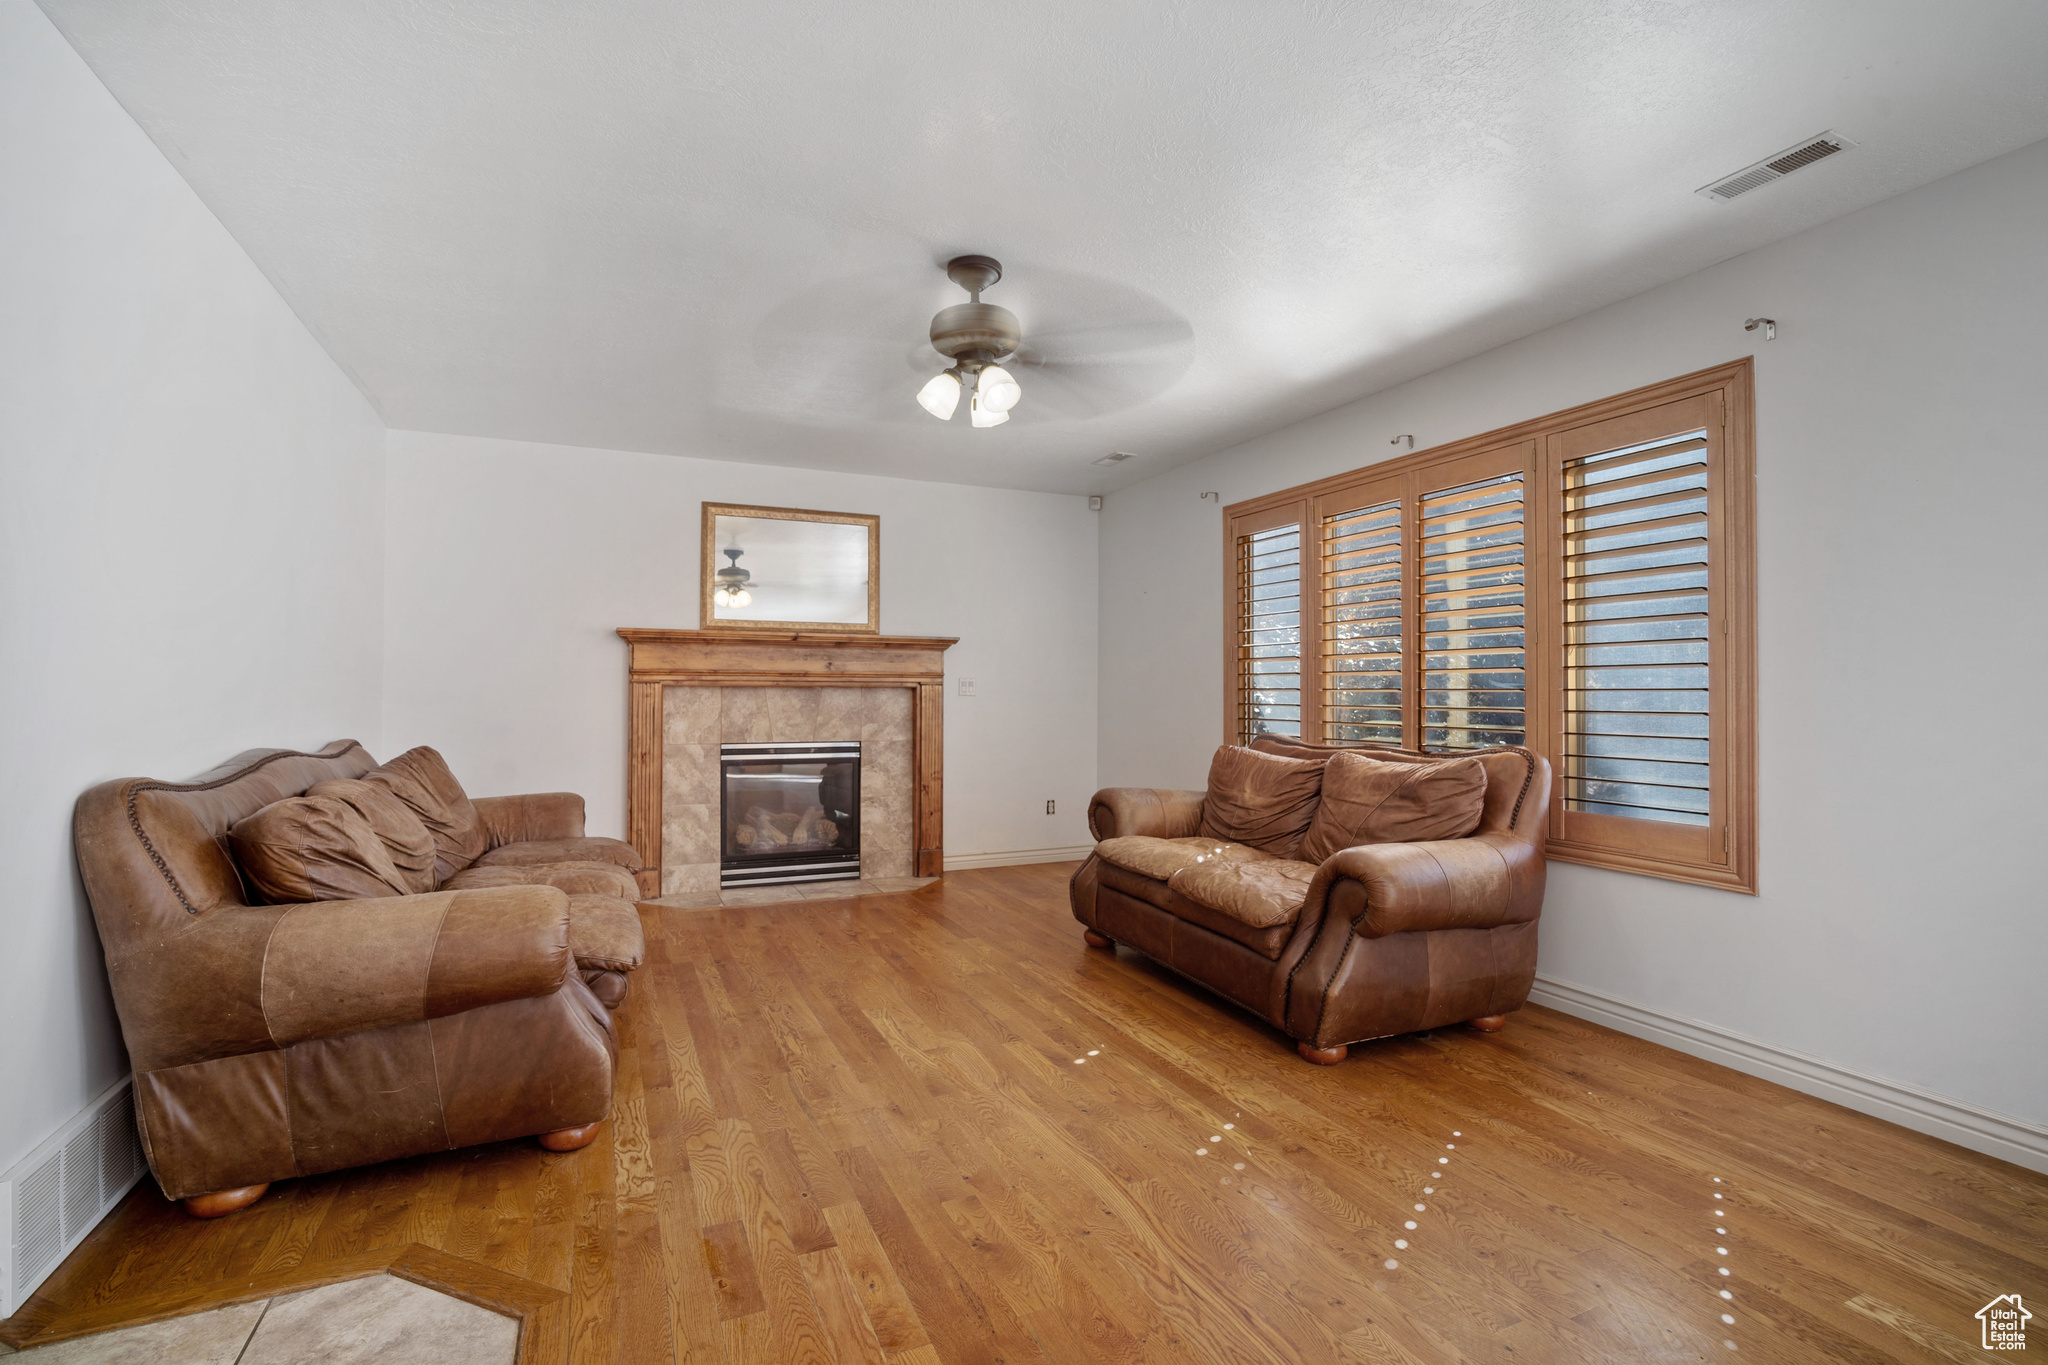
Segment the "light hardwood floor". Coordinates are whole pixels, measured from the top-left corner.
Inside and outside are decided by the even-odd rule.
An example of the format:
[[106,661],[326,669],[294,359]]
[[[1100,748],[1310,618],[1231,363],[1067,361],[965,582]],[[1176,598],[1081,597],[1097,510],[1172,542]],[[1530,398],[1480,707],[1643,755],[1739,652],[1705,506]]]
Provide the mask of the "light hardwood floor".
[[1086,950],[1064,901],[1068,864],[967,871],[907,894],[714,910],[646,909],[651,954],[618,1018],[624,1044],[615,1114],[597,1145],[560,1156],[517,1142],[282,1184],[252,1210],[209,1225],[184,1218],[145,1183],[0,1334],[120,1317],[124,1305],[234,1295],[237,1286],[416,1243],[567,1294],[568,1358],[580,1362],[1039,1362],[1956,1361],[1980,1358],[1974,1312],[1999,1293],[2048,1303],[2048,1179],[1558,1013],[1529,1007],[1493,1037],[1458,1029],[1362,1045],[1339,1067],[1305,1065],[1282,1036],[1131,953]]

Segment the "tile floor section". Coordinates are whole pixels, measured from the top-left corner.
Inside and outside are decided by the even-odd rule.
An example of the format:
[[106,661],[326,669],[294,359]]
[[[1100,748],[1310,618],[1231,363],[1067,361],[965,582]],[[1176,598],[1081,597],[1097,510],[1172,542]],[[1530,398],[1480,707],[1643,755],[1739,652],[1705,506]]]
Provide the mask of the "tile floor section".
[[938,878],[897,877],[748,887],[699,894],[681,893],[641,902],[676,909],[705,909],[732,906],[757,906],[809,900],[838,899],[915,890],[934,883]]
[[379,1275],[41,1346],[15,1354],[0,1346],[8,1365],[371,1365],[513,1365],[517,1356],[519,1321],[393,1276]]

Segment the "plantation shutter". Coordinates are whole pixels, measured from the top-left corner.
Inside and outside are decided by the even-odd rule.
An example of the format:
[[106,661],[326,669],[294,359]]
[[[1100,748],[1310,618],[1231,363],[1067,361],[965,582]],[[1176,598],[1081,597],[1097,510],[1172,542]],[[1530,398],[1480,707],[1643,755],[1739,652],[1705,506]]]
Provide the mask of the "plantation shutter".
[[1232,735],[1244,744],[1264,733],[1300,735],[1304,718],[1304,675],[1309,663],[1303,628],[1303,557],[1302,508],[1296,504],[1259,518],[1240,518],[1233,528],[1235,595],[1237,604]]
[[1420,471],[1419,519],[1422,747],[1434,751],[1524,744],[1527,736],[1526,603],[1526,465],[1532,442]]
[[1557,505],[1556,658],[1562,677],[1555,758],[1561,786],[1553,832],[1570,843],[1668,860],[1725,865],[1728,859],[1723,761],[1727,737],[1725,701],[1716,685],[1727,615],[1721,582],[1722,404],[1716,392],[1567,431],[1551,438]]
[[1405,480],[1371,481],[1316,500],[1319,533],[1320,621],[1319,732],[1304,737],[1326,743],[1405,747],[1409,716],[1408,583]]

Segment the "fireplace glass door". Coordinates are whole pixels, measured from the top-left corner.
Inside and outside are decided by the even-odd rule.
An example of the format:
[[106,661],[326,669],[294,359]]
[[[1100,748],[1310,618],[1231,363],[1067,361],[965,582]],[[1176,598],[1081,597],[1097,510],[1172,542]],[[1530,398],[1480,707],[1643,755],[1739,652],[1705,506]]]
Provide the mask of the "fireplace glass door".
[[721,746],[721,883],[722,887],[855,879],[860,876],[859,833],[860,746],[858,742],[730,743]]

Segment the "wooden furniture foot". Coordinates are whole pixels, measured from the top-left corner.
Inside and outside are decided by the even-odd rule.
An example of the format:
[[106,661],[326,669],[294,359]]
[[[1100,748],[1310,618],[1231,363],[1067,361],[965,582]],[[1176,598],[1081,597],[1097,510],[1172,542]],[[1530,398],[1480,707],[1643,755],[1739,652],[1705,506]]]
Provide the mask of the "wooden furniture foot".
[[1504,1014],[1497,1014],[1472,1019],[1468,1021],[1469,1026],[1476,1030],[1489,1033],[1499,1032],[1504,1028],[1508,1017]]
[[246,1208],[262,1197],[269,1187],[268,1183],[208,1193],[181,1200],[182,1206],[187,1214],[196,1218],[207,1219],[220,1218]]
[[1100,949],[1114,949],[1115,941],[1093,930],[1084,928],[1084,942],[1090,947]]
[[1309,1061],[1321,1065],[1334,1065],[1344,1061],[1348,1054],[1348,1044],[1340,1044],[1330,1048],[1318,1048],[1308,1042],[1302,1041],[1296,1043],[1299,1056]]
[[602,1121],[577,1127],[564,1129],[538,1135],[538,1141],[545,1149],[556,1152],[567,1152],[581,1149],[595,1140]]

